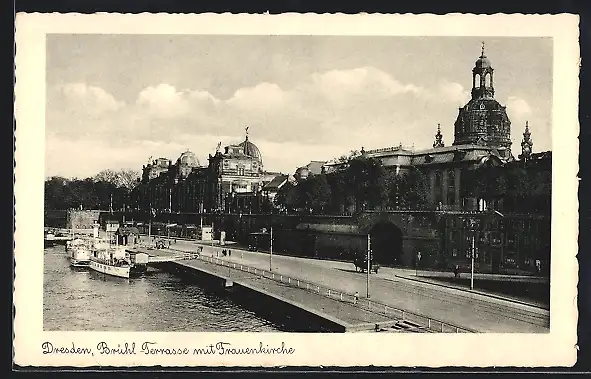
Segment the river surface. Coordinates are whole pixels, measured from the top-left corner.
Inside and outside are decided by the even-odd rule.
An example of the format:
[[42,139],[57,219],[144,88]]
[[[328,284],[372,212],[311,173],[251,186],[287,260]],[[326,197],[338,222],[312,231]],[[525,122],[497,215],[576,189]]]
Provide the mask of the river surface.
[[44,250],[44,331],[134,331],[157,332],[231,332],[235,331],[264,332],[288,331],[286,327],[270,322],[243,308],[222,293],[216,293],[168,273],[154,269],[138,278],[126,279],[105,276],[88,269],[71,269],[63,244]]

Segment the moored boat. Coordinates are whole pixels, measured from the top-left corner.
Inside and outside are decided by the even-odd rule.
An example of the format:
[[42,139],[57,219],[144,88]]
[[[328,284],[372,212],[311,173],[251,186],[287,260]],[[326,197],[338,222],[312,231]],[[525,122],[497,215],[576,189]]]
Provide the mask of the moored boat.
[[104,244],[98,243],[95,247],[90,258],[89,267],[95,271],[108,275],[125,278],[130,278],[131,267],[130,263],[126,260],[124,247],[120,247],[104,246]]
[[46,232],[44,236],[44,248],[51,247],[53,247],[55,244],[55,236],[53,233],[47,232]]
[[89,246],[83,244],[79,244],[71,248],[70,262],[71,266],[76,267],[89,267],[90,261],[90,255],[91,255]]
[[[66,241],[65,248],[65,249],[67,252],[79,246],[85,245],[86,243],[86,241],[80,238],[74,238],[74,239]],[[68,255],[69,258],[72,255]]]

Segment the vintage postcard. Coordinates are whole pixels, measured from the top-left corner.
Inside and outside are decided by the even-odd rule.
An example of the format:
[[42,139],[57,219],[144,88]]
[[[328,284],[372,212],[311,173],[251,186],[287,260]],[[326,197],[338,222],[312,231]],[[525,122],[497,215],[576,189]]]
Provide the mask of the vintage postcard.
[[576,362],[578,203],[577,199],[579,50],[577,15],[314,15],[18,14],[16,21],[16,175],[14,362],[21,366],[129,367],[134,366],[222,366],[245,367],[306,366],[506,366],[533,367],[571,366]]

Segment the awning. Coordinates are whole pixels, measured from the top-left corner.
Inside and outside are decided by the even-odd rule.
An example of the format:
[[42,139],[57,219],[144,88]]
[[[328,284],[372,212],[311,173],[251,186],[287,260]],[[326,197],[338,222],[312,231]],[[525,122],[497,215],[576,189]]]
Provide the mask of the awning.
[[198,227],[195,225],[185,225],[185,228],[188,229],[195,229]]
[[168,228],[177,226],[177,224],[167,224],[166,227]]

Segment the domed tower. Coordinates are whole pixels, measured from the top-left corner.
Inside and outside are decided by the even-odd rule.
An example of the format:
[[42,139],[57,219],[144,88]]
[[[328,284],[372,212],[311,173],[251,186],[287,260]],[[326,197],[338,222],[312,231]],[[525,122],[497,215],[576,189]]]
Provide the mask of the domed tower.
[[238,145],[241,149],[244,154],[251,157],[256,159],[259,163],[259,167],[263,168],[263,163],[262,156],[259,149],[255,144],[250,141],[249,142],[248,130],[248,126],[246,129],[246,133],[245,140],[241,143]]
[[511,124],[506,111],[506,107],[497,102],[494,97],[494,85],[493,77],[494,71],[489,60],[485,54],[483,42],[481,55],[476,62],[472,71],[473,83],[471,94],[471,99],[464,107],[460,108],[455,124],[455,139],[453,145],[477,144],[496,148],[502,157],[507,158],[511,155],[510,148],[511,144],[510,131]]
[[197,158],[193,152],[188,150],[183,152],[177,160],[178,173],[182,178],[186,178],[191,172],[194,167],[199,167],[199,162]]

